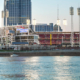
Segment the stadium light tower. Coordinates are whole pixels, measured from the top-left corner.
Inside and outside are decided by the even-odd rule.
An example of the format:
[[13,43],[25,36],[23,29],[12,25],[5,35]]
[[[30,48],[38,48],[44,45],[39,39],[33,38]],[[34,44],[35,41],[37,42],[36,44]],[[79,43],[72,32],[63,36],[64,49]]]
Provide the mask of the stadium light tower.
[[2,11],[2,18],[4,19],[5,17],[5,21],[4,32],[6,43],[7,45],[7,41],[6,32],[5,28],[7,28],[7,19],[9,16],[9,11],[7,9],[4,11]]
[[64,29],[64,31],[66,31],[67,21],[65,18],[63,21],[63,25],[65,26]]
[[35,33],[35,31],[36,19],[33,19],[34,31]]
[[58,19],[57,19],[58,31],[59,32],[60,31],[59,28],[60,24],[60,20]]
[[7,26],[7,19],[9,16],[9,12],[6,8],[6,16],[5,14],[6,20],[6,28]]
[[7,19],[9,16],[9,12],[6,8],[6,11],[2,11],[2,18],[6,17],[4,18],[6,18],[6,22],[5,23],[7,28]]
[[3,27],[4,25],[4,11],[2,11],[2,15]]
[[71,19],[71,47],[73,47],[74,43],[74,39],[73,26],[73,21],[74,9],[73,7],[70,7],[70,11]]
[[80,7],[78,9],[77,7],[77,11],[79,16],[79,48],[80,46]]
[[28,26],[28,34],[29,36],[29,31],[30,19],[27,19],[26,22]]

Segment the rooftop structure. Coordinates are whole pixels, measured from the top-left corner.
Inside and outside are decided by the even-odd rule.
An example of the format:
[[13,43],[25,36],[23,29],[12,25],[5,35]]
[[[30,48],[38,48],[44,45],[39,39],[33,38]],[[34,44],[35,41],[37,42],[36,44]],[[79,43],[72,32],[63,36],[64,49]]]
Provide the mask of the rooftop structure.
[[64,31],[61,29],[61,26],[58,26],[56,23],[53,28],[54,33],[55,32],[58,32],[58,28],[60,32]]

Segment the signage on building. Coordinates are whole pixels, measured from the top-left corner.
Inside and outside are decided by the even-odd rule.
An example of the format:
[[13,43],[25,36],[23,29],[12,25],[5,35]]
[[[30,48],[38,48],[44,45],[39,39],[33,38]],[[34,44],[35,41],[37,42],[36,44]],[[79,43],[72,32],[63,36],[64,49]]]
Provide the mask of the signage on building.
[[25,28],[21,25],[20,25],[16,27],[19,28],[23,28],[23,29]]
[[28,32],[28,29],[18,29],[16,30],[21,32],[19,33],[24,33]]

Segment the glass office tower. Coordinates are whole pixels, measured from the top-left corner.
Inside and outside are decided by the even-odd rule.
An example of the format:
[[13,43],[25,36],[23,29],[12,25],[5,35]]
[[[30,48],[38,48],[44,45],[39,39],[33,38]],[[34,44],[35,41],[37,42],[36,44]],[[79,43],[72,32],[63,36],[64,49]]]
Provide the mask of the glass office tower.
[[[31,22],[31,0],[4,0],[4,13],[6,9],[9,11],[9,18],[7,18],[7,25],[15,25],[20,24],[18,25],[25,24],[26,24],[26,20],[29,19],[30,19],[30,24]],[[4,17],[4,26],[5,24],[5,20],[6,20]]]

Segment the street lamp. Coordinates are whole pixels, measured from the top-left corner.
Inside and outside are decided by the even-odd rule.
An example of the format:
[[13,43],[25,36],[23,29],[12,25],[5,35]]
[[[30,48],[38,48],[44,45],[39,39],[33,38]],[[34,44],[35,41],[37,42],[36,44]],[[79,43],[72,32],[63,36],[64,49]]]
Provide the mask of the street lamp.
[[80,8],[77,8],[77,10],[79,17],[79,48],[80,46]]
[[63,21],[63,25],[65,26],[64,31],[66,31],[67,21],[65,18]]
[[59,32],[60,21],[61,20],[57,19],[58,31]]

